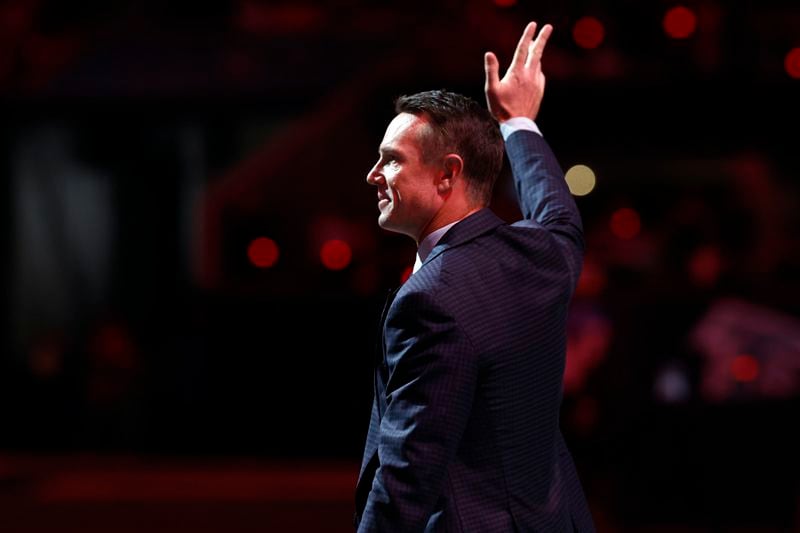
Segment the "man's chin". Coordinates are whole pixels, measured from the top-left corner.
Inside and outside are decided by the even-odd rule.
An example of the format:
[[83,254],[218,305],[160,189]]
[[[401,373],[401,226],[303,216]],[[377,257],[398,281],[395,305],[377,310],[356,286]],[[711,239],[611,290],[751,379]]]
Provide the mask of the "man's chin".
[[395,231],[388,216],[386,214],[380,213],[378,220],[378,225],[383,229],[389,231]]
[[378,223],[381,228],[387,231],[398,233],[405,233],[393,223],[391,219],[387,214],[381,213],[383,214],[379,215]]

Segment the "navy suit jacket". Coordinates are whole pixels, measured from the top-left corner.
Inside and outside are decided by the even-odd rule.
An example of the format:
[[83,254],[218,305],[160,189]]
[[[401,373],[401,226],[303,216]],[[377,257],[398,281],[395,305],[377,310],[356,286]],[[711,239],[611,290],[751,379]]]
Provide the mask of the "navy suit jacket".
[[591,516],[571,458],[558,427],[565,356],[567,309],[582,266],[583,244],[581,220],[555,157],[541,135],[519,130],[507,138],[506,145],[524,220],[508,225],[487,208],[475,213],[453,226],[436,245],[419,270],[402,285],[384,311],[380,360],[375,373],[375,398],[356,494],[356,522],[359,532],[465,531],[470,532],[594,531]]

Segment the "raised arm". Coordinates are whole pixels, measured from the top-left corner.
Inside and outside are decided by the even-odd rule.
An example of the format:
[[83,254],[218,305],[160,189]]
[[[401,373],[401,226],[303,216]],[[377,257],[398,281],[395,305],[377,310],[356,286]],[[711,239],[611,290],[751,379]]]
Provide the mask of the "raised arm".
[[579,274],[584,244],[580,215],[564,179],[564,174],[547,142],[543,139],[533,121],[538,114],[545,89],[545,78],[541,66],[541,60],[547,42],[553,30],[551,25],[545,24],[537,36],[535,22],[531,22],[526,27],[516,49],[510,65],[502,79],[498,77],[499,63],[494,53],[488,51],[485,56],[486,83],[485,90],[489,110],[501,125],[506,142],[506,150],[509,157],[522,212],[525,217],[539,223],[557,237],[571,266],[574,282]]

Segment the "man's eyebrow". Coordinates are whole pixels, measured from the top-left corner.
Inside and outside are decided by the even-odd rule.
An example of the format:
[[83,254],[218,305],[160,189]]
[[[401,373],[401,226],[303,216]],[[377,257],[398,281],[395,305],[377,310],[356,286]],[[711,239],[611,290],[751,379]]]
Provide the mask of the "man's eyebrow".
[[394,147],[390,145],[383,145],[379,147],[379,154],[383,156],[399,156],[400,152]]

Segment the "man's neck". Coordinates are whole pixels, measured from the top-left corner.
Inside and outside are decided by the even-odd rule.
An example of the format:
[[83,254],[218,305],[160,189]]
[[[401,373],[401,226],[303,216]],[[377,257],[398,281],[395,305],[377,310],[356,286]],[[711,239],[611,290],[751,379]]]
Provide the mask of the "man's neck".
[[458,210],[458,211],[446,213],[441,210],[434,216],[416,240],[417,246],[430,234],[440,228],[457,222],[482,209],[482,207],[478,206],[473,208]]

